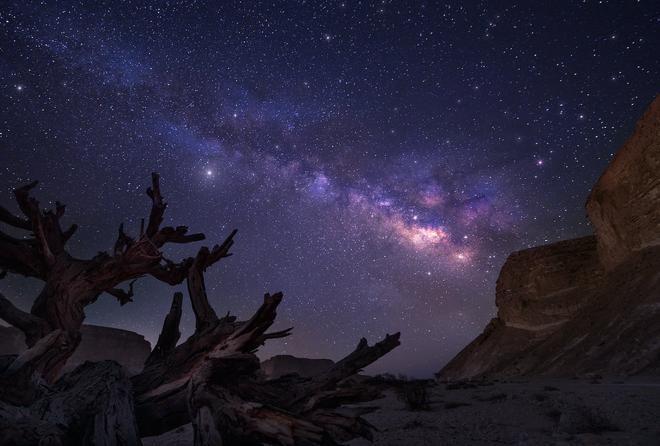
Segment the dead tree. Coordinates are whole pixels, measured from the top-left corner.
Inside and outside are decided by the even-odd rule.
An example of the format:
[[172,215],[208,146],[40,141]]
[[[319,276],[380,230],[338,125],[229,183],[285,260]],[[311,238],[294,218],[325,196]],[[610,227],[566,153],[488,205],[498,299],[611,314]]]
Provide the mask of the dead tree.
[[[188,243],[205,239],[203,234],[189,234],[186,226],[161,226],[167,205],[161,194],[158,174],[154,174],[147,192],[152,204],[147,223],[143,220],[138,236],[134,238],[128,235],[120,224],[117,238],[111,252],[102,252],[90,259],[74,258],[65,247],[77,228],[76,224],[62,230],[61,220],[65,212],[65,206],[57,202],[53,210],[42,210],[37,200],[29,194],[38,183],[34,182],[15,190],[15,196],[21,215],[17,215],[0,206],[0,222],[6,224],[14,234],[27,231],[25,236],[12,235],[0,230],[0,273],[10,272],[44,281],[43,289],[36,298],[29,313],[19,309],[0,294],[0,318],[24,332],[28,348],[33,348],[41,339],[56,330],[60,330],[57,348],[51,348],[49,354],[29,365],[51,382],[58,374],[60,369],[80,342],[80,330],[84,317],[84,308],[94,302],[103,293],[114,296],[122,306],[133,299],[133,280],[148,275],[172,285],[178,284],[187,278],[193,257],[175,263],[164,256],[162,249],[167,243]],[[227,256],[232,243],[233,232],[222,245],[216,246],[203,258],[204,268]],[[126,281],[131,281],[126,290],[117,287]]]
[[[15,195],[24,217],[19,217],[0,206],[0,220],[16,230],[31,231],[31,236],[18,238],[0,231],[0,269],[40,279],[46,284],[28,314],[0,295],[0,317],[24,332],[29,349],[0,367],[0,418],[27,420],[10,439],[23,438],[24,432],[38,432],[65,443],[78,434],[82,420],[86,430],[108,425],[121,426],[122,437],[112,437],[101,427],[99,435],[104,444],[139,444],[136,424],[141,436],[158,434],[193,421],[196,445],[238,444],[329,445],[358,436],[370,437],[369,425],[360,418],[362,410],[342,408],[343,404],[374,399],[379,392],[367,386],[344,386],[342,382],[399,345],[399,334],[391,335],[371,347],[363,338],[355,350],[323,374],[309,379],[291,375],[268,381],[259,373],[259,362],[254,352],[268,340],[288,336],[292,329],[267,333],[275,318],[283,293],[266,294],[263,303],[248,321],[239,321],[233,316],[218,317],[208,300],[204,279],[206,269],[228,255],[236,230],[221,244],[212,248],[202,247],[196,255],[176,263],[164,257],[161,248],[168,243],[187,243],[204,239],[204,234],[187,234],[187,227],[161,227],[166,206],[161,195],[158,175],[153,173],[151,186],[147,191],[153,206],[145,228],[144,220],[137,238],[128,237],[121,225],[112,253],[100,253],[89,261],[75,258],[64,249],[76,226],[63,231],[59,223],[65,208],[58,203],[54,211],[43,211],[29,193],[36,183],[17,189]],[[76,379],[91,383],[98,382],[91,371],[75,371],[59,380],[54,391],[43,383],[52,381],[80,341],[79,329],[84,318],[84,308],[105,292],[117,298],[122,306],[133,299],[133,281],[125,292],[117,285],[148,275],[173,285],[186,281],[196,321],[195,333],[179,345],[183,294],[176,293],[156,345],[146,361],[144,370],[133,378],[130,398],[109,399],[110,407],[122,406],[121,417],[109,410],[87,418],[89,395],[105,396],[108,391],[117,398],[125,393],[124,381],[117,379],[120,391],[114,392],[112,386],[95,393],[75,384]],[[51,401],[66,408],[67,419],[59,419],[43,407],[52,407]]]
[[[147,360],[144,371],[133,378],[138,424],[143,435],[156,435],[192,421],[195,432],[195,445],[240,444],[278,444],[282,445],[333,444],[360,436],[371,438],[370,426],[360,417],[364,410],[339,408],[344,404],[374,399],[380,393],[367,386],[343,387],[339,384],[399,345],[399,334],[390,335],[371,347],[363,338],[355,350],[324,373],[313,378],[289,376],[267,381],[259,372],[260,364],[254,353],[266,340],[288,336],[292,329],[267,333],[276,316],[276,310],[282,299],[282,293],[266,294],[263,303],[248,321],[239,322],[230,314],[219,319],[209,304],[205,291],[202,268],[191,268],[188,280],[188,287],[195,314],[197,328],[194,334],[179,346],[175,346],[179,334],[178,323],[181,317],[181,294],[175,294],[170,312],[166,317],[157,345]],[[203,249],[198,256],[205,257]]]

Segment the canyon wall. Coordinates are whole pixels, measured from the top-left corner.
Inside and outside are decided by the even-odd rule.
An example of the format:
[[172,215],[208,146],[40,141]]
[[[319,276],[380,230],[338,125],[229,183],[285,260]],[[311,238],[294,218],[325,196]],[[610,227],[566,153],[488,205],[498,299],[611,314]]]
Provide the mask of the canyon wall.
[[441,379],[462,379],[482,376],[503,377],[526,375],[572,376],[589,373],[609,375],[660,374],[660,96],[649,107],[637,125],[634,133],[619,151],[595,185],[586,203],[588,215],[595,229],[594,235],[532,248],[512,253],[503,265],[496,286],[497,315],[479,336],[446,365],[437,375]]
[[620,263],[633,251],[660,244],[660,100],[656,98],[637,125],[634,133],[617,153],[594,187],[588,198],[586,206],[589,218],[595,229],[601,261],[609,269]]
[[532,248],[512,253],[507,259],[498,278],[496,288],[496,304],[498,308],[498,318],[510,327],[532,330],[541,330],[550,329],[572,318],[584,306],[588,297],[599,284],[604,274],[597,255],[597,245],[595,237],[588,236],[582,238],[563,241],[544,246]]

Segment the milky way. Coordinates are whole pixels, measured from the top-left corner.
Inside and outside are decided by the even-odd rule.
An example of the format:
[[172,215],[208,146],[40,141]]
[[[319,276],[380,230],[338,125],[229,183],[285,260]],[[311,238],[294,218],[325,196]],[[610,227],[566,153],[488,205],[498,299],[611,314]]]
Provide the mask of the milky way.
[[[373,342],[389,332],[402,331],[402,346],[369,370],[429,376],[478,333],[494,314],[494,287],[499,269],[509,252],[590,232],[583,205],[591,186],[658,90],[660,8],[651,0],[624,4],[559,2],[534,6],[497,2],[190,2],[109,2],[7,2],[0,9],[2,48],[0,55],[1,204],[12,208],[11,188],[36,178],[42,182],[36,193],[44,205],[58,199],[68,204],[67,217],[81,226],[70,247],[76,255],[88,256],[110,248],[121,221],[135,233],[150,204],[144,193],[151,171],[161,172],[170,221],[207,234],[208,243],[221,242],[233,227],[239,229],[233,256],[208,272],[209,295],[218,312],[249,316],[265,291],[285,292],[277,327],[294,326],[294,336],[263,348],[262,358],[278,353],[337,358],[351,350],[363,335]],[[136,301],[121,308],[107,295],[87,309],[87,322],[135,330],[154,341],[175,290],[146,277],[136,284]],[[0,283],[0,291],[26,309],[40,288],[38,283],[10,276]],[[197,247],[179,245],[166,252],[172,259],[192,254]],[[194,326],[190,307],[184,308],[184,338]]]

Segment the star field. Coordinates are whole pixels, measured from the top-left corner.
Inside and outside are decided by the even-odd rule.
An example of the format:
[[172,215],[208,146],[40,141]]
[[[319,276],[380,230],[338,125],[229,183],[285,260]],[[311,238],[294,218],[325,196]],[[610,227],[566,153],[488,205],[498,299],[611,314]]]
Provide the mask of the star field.
[[[265,291],[285,293],[275,328],[295,327],[293,337],[271,343],[260,352],[263,358],[280,353],[337,359],[352,350],[363,335],[372,343],[388,332],[402,331],[402,346],[369,369],[428,377],[480,332],[494,313],[494,287],[499,269],[511,251],[590,233],[583,206],[590,189],[659,87],[660,8],[656,2],[550,2],[518,5],[507,2],[257,2],[146,2],[7,2],[0,7],[0,202],[13,210],[12,188],[38,178],[37,196],[45,206],[57,199],[67,204],[67,219],[81,226],[70,246],[75,255],[86,256],[111,248],[120,222],[135,234],[150,205],[145,193],[152,171],[159,171],[168,208],[165,221],[207,234],[207,244],[220,243],[233,228],[239,228],[233,255],[207,272],[207,287],[216,312],[250,316]],[[87,322],[135,330],[154,343],[175,290],[147,277],[137,282],[134,302],[121,308],[109,295],[87,308]],[[26,309],[39,291],[39,283],[12,276],[0,281],[0,292]],[[190,307],[184,307],[183,338],[193,332],[193,319]],[[197,250],[186,244],[166,251],[175,260]]]

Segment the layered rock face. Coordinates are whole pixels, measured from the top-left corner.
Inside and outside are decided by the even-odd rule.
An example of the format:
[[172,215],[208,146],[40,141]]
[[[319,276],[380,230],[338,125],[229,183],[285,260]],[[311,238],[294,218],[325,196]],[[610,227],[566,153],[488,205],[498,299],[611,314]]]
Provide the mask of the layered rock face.
[[606,267],[611,268],[620,263],[632,252],[646,247],[660,244],[660,98],[656,98],[637,125],[634,133],[618,152],[591,192],[586,205],[588,215],[595,229],[601,261]]
[[[150,343],[142,336],[133,332],[114,328],[90,325],[83,325],[81,331],[81,343],[63,369],[63,373],[70,371],[86,361],[97,362],[105,360],[113,360],[117,362],[131,375],[141,371],[145,361],[151,350]],[[20,353],[26,349],[22,332],[13,327],[0,327],[0,355]]]
[[440,379],[462,379],[483,376],[501,377],[524,375],[569,376],[590,373],[609,375],[660,374],[660,97],[654,101],[638,124],[634,135],[627,141],[596,184],[587,201],[588,214],[595,227],[595,235],[515,252],[505,262],[497,282],[496,300],[498,314],[480,335],[438,373]]
[[549,329],[570,319],[584,306],[588,297],[599,284],[603,274],[597,254],[595,237],[590,236],[515,252],[508,257],[500,273],[496,288],[496,304],[498,308],[498,318],[510,327],[537,331]]
[[275,379],[285,375],[294,373],[304,377],[311,377],[322,373],[328,370],[335,362],[329,359],[319,359],[301,358],[288,355],[277,355],[261,363],[261,370],[268,378]]

